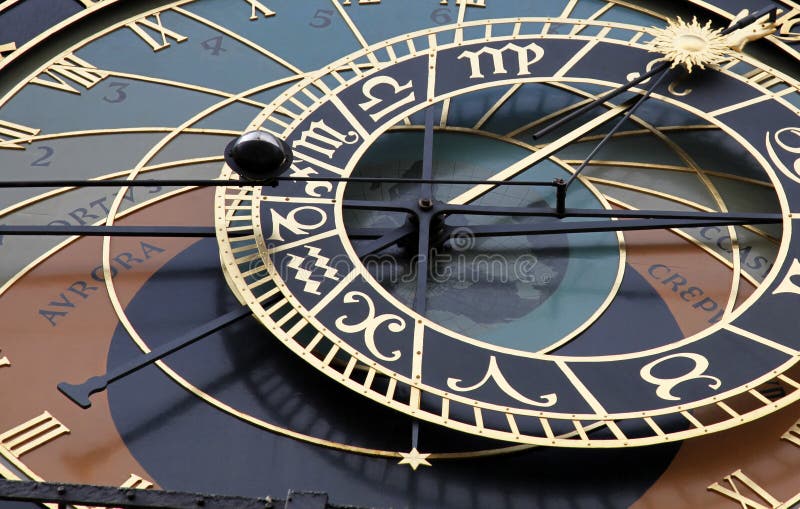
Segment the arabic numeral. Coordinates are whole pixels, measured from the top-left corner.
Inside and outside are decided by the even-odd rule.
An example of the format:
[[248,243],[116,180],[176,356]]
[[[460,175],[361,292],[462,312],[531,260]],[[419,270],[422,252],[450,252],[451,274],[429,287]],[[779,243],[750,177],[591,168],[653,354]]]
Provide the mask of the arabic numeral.
[[112,89],[114,93],[114,95],[110,97],[107,95],[103,97],[103,101],[114,104],[124,102],[128,96],[125,90],[129,85],[128,83],[120,82],[109,82],[108,87]]
[[311,22],[309,22],[309,26],[319,29],[329,27],[332,23],[332,17],[335,11],[323,9],[318,9],[313,17]]
[[439,25],[443,25],[448,24],[453,22],[453,19],[450,8],[436,8],[432,13],[430,17],[433,22]]
[[49,146],[39,146],[36,150],[43,154],[32,162],[30,166],[39,167],[48,167],[51,163],[51,159],[55,152],[53,148]]
[[212,56],[219,56],[223,52],[228,51],[222,47],[223,40],[223,36],[217,36],[206,40],[201,43],[201,46],[206,50],[211,52]]

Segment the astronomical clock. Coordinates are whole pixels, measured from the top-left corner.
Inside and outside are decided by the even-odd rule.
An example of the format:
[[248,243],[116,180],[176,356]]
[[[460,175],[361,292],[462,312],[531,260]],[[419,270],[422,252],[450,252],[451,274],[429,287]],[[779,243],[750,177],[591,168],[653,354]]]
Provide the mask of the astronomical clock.
[[[0,477],[31,487],[53,483],[123,487],[130,497],[166,490],[247,497],[284,497],[289,490],[324,493],[331,504],[385,508],[792,508],[800,504],[800,139],[800,4],[791,1],[651,0],[62,0],[0,2]],[[42,507],[36,502],[5,501],[1,507]],[[101,497],[76,506],[116,506]]]

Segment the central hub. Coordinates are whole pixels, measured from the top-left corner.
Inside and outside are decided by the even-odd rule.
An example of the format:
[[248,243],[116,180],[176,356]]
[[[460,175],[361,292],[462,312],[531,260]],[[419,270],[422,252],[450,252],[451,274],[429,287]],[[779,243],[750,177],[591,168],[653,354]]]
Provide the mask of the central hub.
[[[427,256],[427,317],[454,332],[489,344],[533,353],[557,345],[589,321],[605,304],[620,271],[620,247],[615,233],[488,236],[476,232],[484,227],[512,228],[521,224],[554,220],[524,216],[439,213],[479,184],[431,184],[432,189],[421,187],[423,132],[401,131],[383,134],[362,157],[352,175],[376,180],[348,184],[344,199],[414,203],[413,212],[384,210],[344,210],[344,222],[349,230],[390,229],[430,221],[429,252],[419,253],[419,228],[364,263],[374,279],[399,302],[411,307],[416,294],[419,260]],[[531,153],[515,144],[474,133],[436,132],[432,180],[484,181]],[[484,207],[555,209],[558,191],[554,186],[496,186],[466,203]],[[581,181],[575,181],[569,191],[570,207],[604,209],[597,195]],[[520,176],[517,180],[550,181],[570,177],[560,166],[544,160],[531,175]],[[382,183],[385,178],[408,178],[408,183]],[[551,319],[557,312],[562,319]]]

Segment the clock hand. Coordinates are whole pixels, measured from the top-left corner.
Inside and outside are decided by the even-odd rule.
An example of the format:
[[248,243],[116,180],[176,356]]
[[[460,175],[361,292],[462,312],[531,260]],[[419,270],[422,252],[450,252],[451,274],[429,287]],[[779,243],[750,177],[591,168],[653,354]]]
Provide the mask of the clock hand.
[[[64,382],[58,384],[58,390],[82,408],[86,409],[92,406],[89,397],[93,394],[105,390],[109,384],[141,369],[164,357],[200,340],[253,313],[248,307],[241,307],[191,330],[185,334],[168,343],[157,348],[146,354],[118,367],[113,369],[104,375],[92,377],[82,384],[75,385]],[[278,297],[272,299],[277,301]]]
[[469,205],[455,206],[445,204],[436,208],[436,213],[445,214],[510,216],[574,217],[621,218],[649,218],[699,220],[729,220],[736,221],[751,220],[757,223],[776,223],[782,221],[782,215],[775,213],[743,213],[688,211],[648,210],[649,209],[631,210],[565,209],[563,216],[559,215],[548,207],[537,207],[533,208],[519,207],[504,207]]
[[[103,375],[93,377],[80,384],[59,383],[57,387],[68,398],[85,409],[91,406],[90,396],[106,389],[109,384],[137,371],[238,321],[252,314],[251,310],[245,306],[214,319],[159,347],[144,355],[115,368]],[[353,238],[370,238],[375,239],[356,248],[360,258],[379,250],[416,231],[415,226],[409,223],[404,226],[395,230],[377,229],[355,229],[349,232]],[[276,302],[281,298],[279,294],[266,301],[266,306]]]
[[603,103],[612,99],[627,91],[631,88],[670,68],[671,62],[665,61],[655,67],[651,70],[632,80],[618,87],[595,98],[595,99],[581,107],[563,116],[551,124],[539,130],[531,135],[534,140],[539,139],[569,122],[594,109]]
[[[533,153],[510,166],[496,173],[487,180],[508,180],[518,175],[538,163],[554,154],[566,146],[582,137],[596,128],[625,111],[632,105],[634,101],[630,100],[622,104],[614,107],[590,121],[550,143]],[[495,188],[495,184],[479,184],[449,201],[450,204],[462,205],[472,202]]]
[[[532,134],[532,139],[538,139],[595,108],[601,104],[618,96],[631,88],[664,71],[675,64],[669,61],[664,61],[640,76],[620,86],[597,97],[592,101],[560,118],[551,124]],[[775,6],[770,6],[761,9],[738,20],[722,31],[720,35],[728,35],[740,29],[757,22],[767,16],[770,23],[774,23],[779,7]],[[740,52],[744,44],[737,44],[734,48]]]
[[[633,106],[626,111],[622,117],[595,147],[566,182],[564,187],[567,188],[571,185],[594,157],[608,142],[630,118],[646,100],[650,97],[652,93],[660,84],[669,73],[669,69],[664,69],[646,90],[645,94],[642,95]],[[562,192],[566,193],[566,189]]]
[[[768,218],[757,216],[737,219],[728,217],[717,217],[711,215],[704,219],[665,219],[659,218],[618,220],[605,220],[570,222],[564,222],[557,220],[533,224],[491,225],[477,225],[469,227],[468,233],[475,237],[558,234],[659,229],[733,225],[737,226],[755,224],[779,222],[780,218]],[[442,239],[447,240],[456,228],[447,227]],[[458,228],[458,235],[464,235],[464,226]]]
[[420,197],[421,202],[428,202],[432,201],[433,191],[433,135],[434,111],[432,107],[427,107],[425,114],[425,121],[422,166],[422,179]]
[[[431,223],[435,215],[431,213],[433,206],[433,185],[428,183],[422,183],[419,201],[419,210],[414,212],[418,224],[417,263],[417,282],[413,309],[424,316],[427,304],[427,284],[429,265],[430,235]],[[433,171],[433,132],[434,110],[429,106],[426,111],[425,118],[425,129],[423,149],[422,178],[431,180]]]

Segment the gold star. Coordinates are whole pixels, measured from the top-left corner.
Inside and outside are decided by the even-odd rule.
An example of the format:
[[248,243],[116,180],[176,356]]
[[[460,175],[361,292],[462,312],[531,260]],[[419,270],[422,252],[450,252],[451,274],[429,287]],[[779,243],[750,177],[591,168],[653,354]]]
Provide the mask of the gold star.
[[406,453],[399,453],[403,459],[397,464],[408,464],[412,469],[416,471],[419,466],[431,466],[431,463],[426,460],[431,455],[428,453],[421,453],[414,447],[410,452]]

